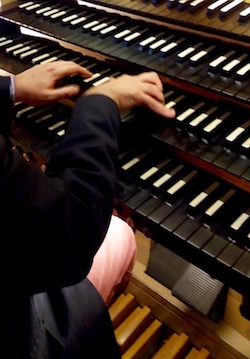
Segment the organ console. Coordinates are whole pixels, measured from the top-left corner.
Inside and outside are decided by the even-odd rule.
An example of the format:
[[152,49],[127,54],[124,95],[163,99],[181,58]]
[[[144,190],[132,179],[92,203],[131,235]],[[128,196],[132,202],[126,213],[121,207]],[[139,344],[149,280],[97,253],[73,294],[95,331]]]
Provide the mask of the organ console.
[[[0,67],[8,72],[17,73],[36,64],[64,59],[74,61],[90,69],[94,75],[88,79],[64,79],[79,83],[83,91],[90,86],[96,86],[123,73],[136,73],[146,70],[156,71],[162,79],[166,106],[176,108],[176,118],[168,121],[142,109],[121,114],[120,153],[116,206],[119,215],[131,223],[139,234],[139,243],[150,241],[146,265],[139,277],[137,273],[140,263],[136,267],[128,289],[135,294],[124,293],[110,309],[116,334],[124,358],[243,358],[250,358],[249,333],[250,305],[250,88],[250,2],[242,0],[132,0],[53,1],[24,0],[3,2],[0,18]],[[64,135],[75,99],[68,101],[36,107],[19,103],[15,105],[12,127],[12,143],[31,160],[40,164],[48,157],[53,147]],[[238,315],[246,328],[239,344],[238,334],[234,333],[235,342],[228,344],[228,335],[222,335],[211,318],[216,307],[217,321],[225,314],[225,288],[231,296],[240,295],[242,301]],[[135,337],[127,333],[131,321],[140,325],[134,329]],[[194,311],[191,318],[184,311]],[[208,300],[209,311],[203,305]],[[195,343],[193,349],[190,340]],[[165,344],[160,344],[160,337]]]

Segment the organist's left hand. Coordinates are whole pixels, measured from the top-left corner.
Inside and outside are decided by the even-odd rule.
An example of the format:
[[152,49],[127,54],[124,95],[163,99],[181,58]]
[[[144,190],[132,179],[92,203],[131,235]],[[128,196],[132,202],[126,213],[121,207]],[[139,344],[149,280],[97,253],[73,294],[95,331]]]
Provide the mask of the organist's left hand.
[[57,85],[59,81],[66,77],[78,75],[82,76],[85,78],[89,77],[93,74],[85,68],[71,61],[66,61],[61,60],[49,63],[36,65],[18,74],[14,77],[15,85],[15,102],[21,101],[31,105],[38,105],[70,98],[78,95],[80,91],[80,86],[76,84],[71,84],[59,87]]

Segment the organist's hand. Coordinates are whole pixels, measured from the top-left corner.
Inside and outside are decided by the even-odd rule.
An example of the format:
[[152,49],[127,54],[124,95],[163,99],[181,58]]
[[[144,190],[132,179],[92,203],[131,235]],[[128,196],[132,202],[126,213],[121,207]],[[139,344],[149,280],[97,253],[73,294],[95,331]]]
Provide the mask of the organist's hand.
[[121,112],[127,110],[135,108],[133,107],[143,106],[148,108],[161,116],[172,118],[175,116],[175,110],[166,108],[165,106],[162,83],[156,72],[144,72],[138,75],[129,75],[125,74],[111,80],[97,87],[92,87],[85,92],[84,95],[99,94],[105,95],[113,99]]
[[77,75],[85,77],[89,77],[93,74],[83,67],[71,61],[65,61],[61,60],[49,63],[37,65],[16,75],[15,78],[15,102],[21,101],[31,105],[38,105],[70,98],[78,95],[81,86],[74,84],[67,85],[60,87],[56,87],[59,81],[66,77]]

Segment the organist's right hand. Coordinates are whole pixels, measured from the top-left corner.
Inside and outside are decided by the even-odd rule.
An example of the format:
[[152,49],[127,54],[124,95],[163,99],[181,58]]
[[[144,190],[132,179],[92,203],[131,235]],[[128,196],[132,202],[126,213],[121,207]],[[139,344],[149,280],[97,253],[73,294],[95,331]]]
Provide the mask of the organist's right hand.
[[138,75],[129,75],[125,74],[115,78],[110,79],[108,82],[96,87],[92,87],[86,91],[85,90],[84,96],[94,94],[101,94],[110,97],[117,105],[121,112],[132,109],[139,106],[143,106],[148,108],[159,115],[164,117],[173,118],[175,115],[175,110],[167,108],[165,106],[162,83],[157,73],[151,71],[149,72],[144,72]]

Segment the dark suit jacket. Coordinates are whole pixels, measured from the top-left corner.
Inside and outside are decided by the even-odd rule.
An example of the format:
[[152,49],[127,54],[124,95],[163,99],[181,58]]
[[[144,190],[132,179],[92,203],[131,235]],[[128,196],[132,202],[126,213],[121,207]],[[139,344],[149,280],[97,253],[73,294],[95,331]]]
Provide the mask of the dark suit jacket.
[[9,79],[0,78],[0,171],[1,255],[0,263],[1,269],[1,322],[4,333],[1,337],[0,356],[6,359],[89,358],[97,359],[105,355],[110,359],[120,357],[107,309],[99,294],[89,281],[85,278],[92,263],[93,257],[105,236],[112,212],[116,178],[116,169],[118,158],[118,147],[117,136],[120,120],[119,112],[115,103],[106,96],[94,95],[80,98],[74,108],[72,118],[63,140],[56,148],[47,165],[46,177],[39,169],[25,161],[18,153],[10,148],[8,137],[12,106],[9,96]]

